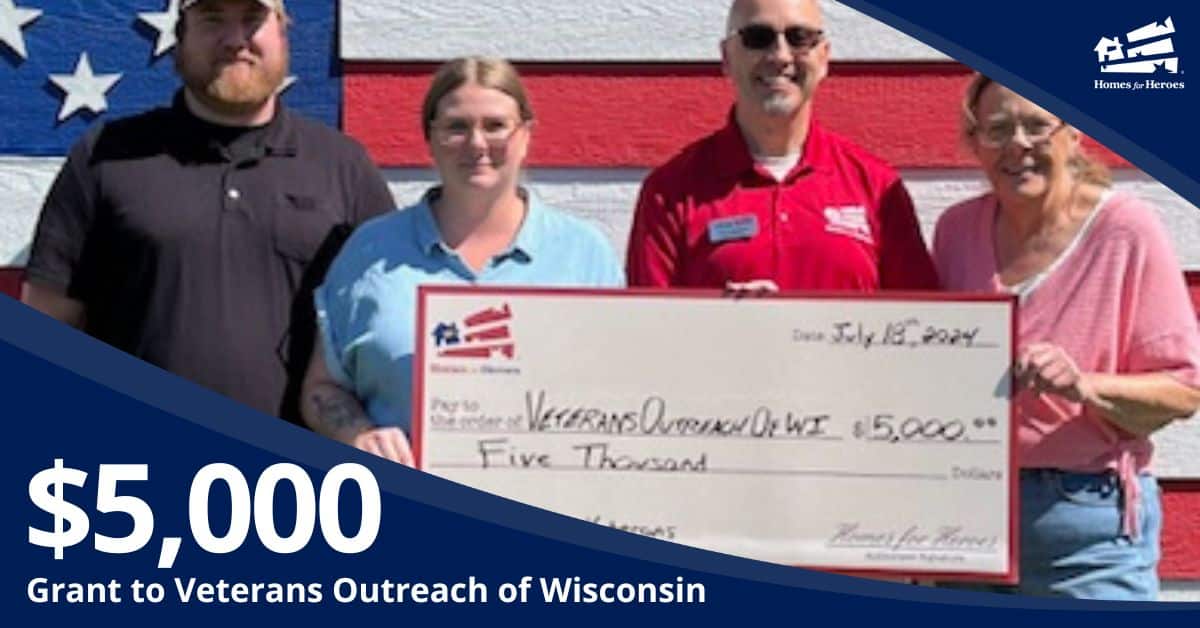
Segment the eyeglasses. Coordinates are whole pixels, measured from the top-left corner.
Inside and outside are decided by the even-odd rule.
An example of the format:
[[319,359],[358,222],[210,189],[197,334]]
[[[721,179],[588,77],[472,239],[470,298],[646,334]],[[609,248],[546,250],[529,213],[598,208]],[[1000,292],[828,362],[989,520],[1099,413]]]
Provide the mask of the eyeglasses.
[[1046,143],[1058,131],[1066,126],[1060,118],[1052,121],[1039,118],[1029,118],[1019,121],[1011,119],[999,120],[982,125],[975,131],[981,145],[991,148],[1001,148],[1006,146],[1016,138],[1018,130],[1022,132],[1026,141],[1031,145]]
[[503,148],[516,132],[520,128],[525,125],[526,121],[507,118],[483,119],[477,124],[471,121],[463,119],[454,119],[431,125],[432,135],[433,140],[439,145],[451,148],[460,147],[470,142],[473,138],[477,128],[490,149]]
[[822,39],[824,35],[823,30],[800,26],[790,26],[781,31],[777,31],[772,27],[765,24],[749,24],[735,31],[740,38],[743,47],[749,50],[759,51],[768,49],[777,42],[779,34],[783,34],[788,46],[796,50],[805,51],[815,47]]

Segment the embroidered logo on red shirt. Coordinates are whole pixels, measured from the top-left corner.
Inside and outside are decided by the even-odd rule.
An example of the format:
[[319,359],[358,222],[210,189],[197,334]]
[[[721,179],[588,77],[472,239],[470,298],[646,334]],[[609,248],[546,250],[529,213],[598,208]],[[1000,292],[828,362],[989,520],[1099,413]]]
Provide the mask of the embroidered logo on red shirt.
[[827,232],[854,238],[868,244],[874,244],[874,238],[867,217],[866,207],[860,206],[842,206],[840,207],[827,207],[824,211]]

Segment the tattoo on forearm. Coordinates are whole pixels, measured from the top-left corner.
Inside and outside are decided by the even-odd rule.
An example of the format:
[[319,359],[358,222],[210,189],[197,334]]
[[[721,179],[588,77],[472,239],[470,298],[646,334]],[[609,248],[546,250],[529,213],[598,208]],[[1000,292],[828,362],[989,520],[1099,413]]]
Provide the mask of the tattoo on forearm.
[[359,424],[363,419],[363,414],[356,401],[344,395],[318,393],[311,394],[311,400],[317,412],[317,417],[320,423],[335,431],[341,430]]

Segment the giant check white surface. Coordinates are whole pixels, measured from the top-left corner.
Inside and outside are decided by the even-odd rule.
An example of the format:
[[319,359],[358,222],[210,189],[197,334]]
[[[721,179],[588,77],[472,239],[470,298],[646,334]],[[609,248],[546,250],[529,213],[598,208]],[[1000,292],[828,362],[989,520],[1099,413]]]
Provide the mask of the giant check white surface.
[[832,296],[737,300],[698,295],[504,289],[425,288],[421,290],[414,429],[420,466],[433,474],[529,504],[641,534],[750,558],[835,570],[1010,579],[1015,572],[1012,530],[1013,470],[1010,413],[1013,305],[1009,300],[978,299],[929,300]]

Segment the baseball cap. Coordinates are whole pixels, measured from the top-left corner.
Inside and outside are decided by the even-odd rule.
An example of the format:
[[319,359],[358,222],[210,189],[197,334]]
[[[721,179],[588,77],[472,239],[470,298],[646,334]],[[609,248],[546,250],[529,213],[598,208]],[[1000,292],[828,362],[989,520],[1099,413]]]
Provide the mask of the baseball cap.
[[[270,9],[276,10],[282,13],[285,11],[283,0],[258,0],[259,3]],[[193,6],[203,1],[204,0],[182,0],[179,6],[179,10],[181,13]]]

